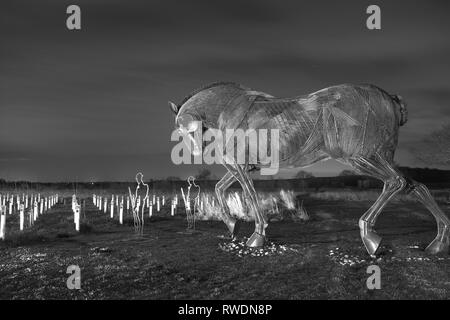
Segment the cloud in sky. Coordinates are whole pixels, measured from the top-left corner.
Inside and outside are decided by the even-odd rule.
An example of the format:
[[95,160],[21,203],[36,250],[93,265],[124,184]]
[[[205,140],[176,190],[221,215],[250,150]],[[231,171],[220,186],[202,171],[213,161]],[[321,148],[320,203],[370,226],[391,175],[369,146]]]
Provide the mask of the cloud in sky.
[[[230,80],[278,96],[293,96],[311,92],[338,83],[374,83],[390,92],[402,95],[408,103],[409,121],[401,130],[396,161],[403,165],[420,166],[410,148],[420,143],[426,135],[450,119],[448,100],[450,96],[450,42],[448,38],[450,23],[446,15],[450,5],[444,1],[381,1],[382,31],[370,31],[365,28],[365,8],[370,4],[363,1],[332,2],[319,0],[312,3],[260,1],[77,1],[82,10],[82,31],[70,32],[65,27],[65,9],[71,3],[63,1],[18,1],[0,4],[0,140],[0,159],[0,177],[12,179],[61,180],[129,180],[139,170],[145,172],[147,177],[186,176],[198,168],[172,165],[170,161],[170,134],[173,128],[173,117],[167,106],[167,100],[179,101],[192,90],[206,83],[219,80]],[[328,162],[311,168],[318,174],[329,174],[342,168]]]

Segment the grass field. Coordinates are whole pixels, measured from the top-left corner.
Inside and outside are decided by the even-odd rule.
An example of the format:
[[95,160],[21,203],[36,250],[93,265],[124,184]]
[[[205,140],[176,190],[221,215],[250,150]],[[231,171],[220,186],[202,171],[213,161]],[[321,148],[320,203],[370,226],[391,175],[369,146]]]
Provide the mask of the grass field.
[[[220,248],[229,246],[229,241],[220,237],[227,230],[221,221],[198,221],[195,234],[185,234],[186,222],[181,208],[175,217],[170,217],[168,206],[158,215],[146,220],[144,237],[134,236],[131,216],[126,216],[125,225],[120,225],[117,218],[111,221],[108,213],[99,212],[88,197],[80,233],[75,232],[69,198],[65,205],[59,204],[39,218],[35,225],[19,234],[17,216],[8,217],[6,241],[0,243],[0,299],[259,299],[421,299],[450,299],[450,255],[429,256],[422,250],[434,238],[436,229],[434,220],[425,208],[414,202],[403,199],[390,203],[380,217],[377,228],[378,232],[384,238],[379,258],[369,258],[361,243],[357,223],[358,219],[373,201],[362,197],[353,202],[345,196],[302,194],[302,199],[310,220],[294,222],[289,218],[272,221],[267,230],[272,246],[287,248],[258,256],[240,251],[227,251]],[[368,290],[366,286],[367,267],[374,264],[381,268],[381,290]],[[81,290],[68,290],[66,268],[71,265],[78,265],[81,270]],[[241,240],[253,232],[253,223],[244,221],[239,234]],[[445,203],[440,203],[445,212],[450,210]]]

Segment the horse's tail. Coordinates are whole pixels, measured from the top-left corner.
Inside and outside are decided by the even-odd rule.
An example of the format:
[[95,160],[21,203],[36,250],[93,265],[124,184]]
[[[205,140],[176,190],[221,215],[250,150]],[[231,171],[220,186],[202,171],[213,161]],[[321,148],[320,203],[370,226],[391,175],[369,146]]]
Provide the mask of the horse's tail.
[[399,119],[399,126],[402,126],[407,122],[408,118],[408,113],[405,101],[403,100],[401,96],[397,95],[390,95],[392,99],[399,107],[400,116]]

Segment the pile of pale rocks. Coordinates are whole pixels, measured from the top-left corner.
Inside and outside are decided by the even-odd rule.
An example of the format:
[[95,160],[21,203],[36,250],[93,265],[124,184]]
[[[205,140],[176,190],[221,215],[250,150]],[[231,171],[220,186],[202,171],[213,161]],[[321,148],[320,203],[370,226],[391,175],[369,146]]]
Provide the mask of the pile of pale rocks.
[[269,241],[261,248],[252,248],[246,246],[246,239],[240,241],[234,240],[236,241],[227,242],[219,244],[219,248],[224,251],[238,256],[239,257],[249,256],[258,257],[270,256],[277,255],[281,255],[289,253],[297,253],[298,251],[297,249],[289,247],[288,245],[283,245],[274,243]]
[[[357,255],[346,252],[342,249],[338,247],[329,250],[328,255],[330,259],[334,262],[343,266],[355,266],[367,263],[397,262],[417,262],[436,261],[440,261],[445,260],[450,258],[445,258],[436,256],[431,258],[426,256],[416,256],[402,257],[393,255],[393,250],[389,249],[383,256],[377,257],[371,257],[363,258]],[[418,246],[410,246],[407,248],[414,249],[418,249]]]
[[338,247],[337,247],[333,249],[330,249],[328,255],[332,261],[341,265],[346,266],[352,266],[362,264],[366,262],[366,259],[361,258],[361,257],[344,252]]

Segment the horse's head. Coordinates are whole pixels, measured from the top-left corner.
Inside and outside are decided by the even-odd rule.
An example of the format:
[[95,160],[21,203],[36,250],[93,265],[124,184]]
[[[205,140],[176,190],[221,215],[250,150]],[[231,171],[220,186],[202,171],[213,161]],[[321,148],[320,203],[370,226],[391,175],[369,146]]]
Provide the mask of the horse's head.
[[186,136],[193,146],[193,148],[191,151],[191,145],[187,144],[188,148],[195,157],[201,154],[201,150],[200,147],[195,140],[194,137],[195,132],[200,129],[204,129],[206,128],[202,125],[203,121],[202,117],[194,110],[180,107],[174,103],[169,101],[169,106],[175,114],[175,125],[177,129],[184,136]]
[[[194,133],[203,133],[209,129],[218,129],[222,130],[227,125],[221,125],[221,118],[238,118],[243,115],[239,114],[235,115],[232,110],[227,107],[233,99],[245,93],[247,89],[238,84],[231,82],[216,82],[195,90],[185,97],[179,105],[169,101],[169,107],[175,114],[175,124],[177,129],[193,143],[193,151],[189,145],[189,149],[194,155],[198,155],[202,152],[200,147],[194,138]],[[225,117],[222,115],[227,112],[232,115],[226,114]]]

